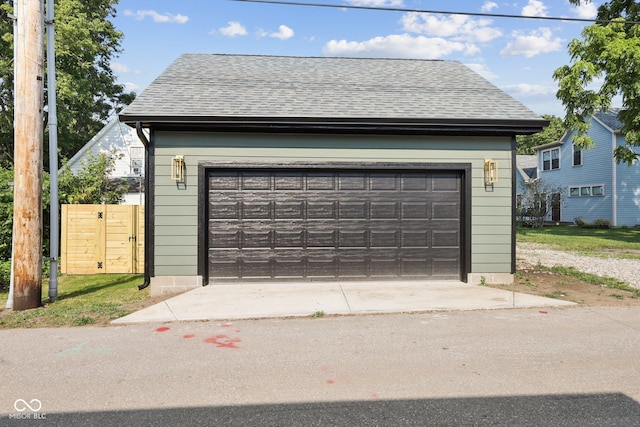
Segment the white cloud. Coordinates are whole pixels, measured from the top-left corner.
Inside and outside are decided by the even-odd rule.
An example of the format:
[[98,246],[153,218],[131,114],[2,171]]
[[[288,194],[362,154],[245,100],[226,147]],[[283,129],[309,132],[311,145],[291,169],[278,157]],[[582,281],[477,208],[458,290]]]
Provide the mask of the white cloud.
[[281,25],[279,26],[279,30],[280,31],[269,34],[270,37],[277,38],[281,40],[286,40],[294,36],[294,32],[292,29],[285,25]]
[[411,12],[403,15],[401,22],[405,31],[431,36],[444,37],[451,37],[456,41],[485,43],[493,40],[501,36],[502,32],[498,29],[490,26],[493,21],[486,19],[474,19],[468,16],[462,15],[452,15],[439,17],[431,14]]
[[118,73],[131,73],[132,71],[127,65],[120,63],[116,62],[112,62],[111,61],[110,66],[113,72]]
[[161,14],[153,10],[139,10],[134,12],[130,10],[125,10],[123,15],[133,17],[137,20],[142,20],[150,16],[155,23],[171,23],[184,24],[189,20],[188,16],[183,15],[179,14],[175,15],[171,14]]
[[498,78],[498,76],[489,69],[486,64],[478,63],[465,63],[464,65],[471,69],[483,77],[488,80],[492,80]]
[[558,51],[562,49],[562,39],[557,37],[553,37],[553,32],[548,28],[542,27],[537,30],[533,30],[529,34],[525,34],[519,31],[512,32],[513,41],[509,42],[505,48],[499,53],[504,56],[519,56],[532,57],[539,54],[546,53],[554,51]]
[[377,37],[361,42],[342,40],[332,40],[323,47],[323,54],[330,56],[341,56],[394,57],[428,59],[436,59],[455,52],[462,52],[466,54],[474,54],[479,50],[473,45],[448,40],[441,38],[429,38],[422,36],[414,37],[407,34],[391,35],[383,37]]
[[403,6],[403,0],[346,0],[350,5],[359,6],[384,7],[396,7]]
[[592,19],[597,17],[597,5],[591,2],[589,3],[582,3],[578,6],[575,6],[574,12],[577,17],[585,19]]
[[547,16],[547,7],[542,1],[538,0],[529,0],[528,4],[522,8],[521,14],[524,16]]
[[218,30],[222,35],[230,37],[240,36],[248,34],[245,27],[236,21],[230,21],[226,27],[223,27]]
[[131,82],[124,82],[126,83],[122,83],[122,84],[124,88],[124,92],[139,92],[142,88],[143,87],[139,85]]
[[481,12],[488,13],[486,12],[490,12],[498,7],[498,4],[492,1],[485,1],[485,2],[481,8]]
[[506,91],[515,96],[541,96],[545,97],[551,95],[555,95],[558,89],[557,86],[552,83],[546,84],[539,84],[519,83],[521,84],[506,85],[502,87]]

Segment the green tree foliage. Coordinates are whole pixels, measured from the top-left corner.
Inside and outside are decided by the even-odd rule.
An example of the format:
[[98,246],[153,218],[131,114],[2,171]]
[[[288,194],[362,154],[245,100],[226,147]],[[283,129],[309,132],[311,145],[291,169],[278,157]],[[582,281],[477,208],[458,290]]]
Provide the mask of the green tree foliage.
[[[115,6],[118,0],[55,0],[55,28],[58,130],[58,142],[61,156],[69,158],[103,127],[109,116],[133,100],[134,93],[125,93],[123,85],[118,85],[110,67],[110,60],[121,52],[120,44],[123,34],[115,29],[109,19],[115,16]],[[0,0],[0,163],[7,167],[13,162],[13,26],[7,15],[12,12],[12,0]]]
[[[636,147],[640,146],[640,83],[638,79],[640,72],[640,25],[621,22],[623,21],[640,21],[640,2],[628,0],[612,0],[601,5],[598,10],[598,19],[615,21],[599,23],[583,28],[581,40],[575,39],[570,42],[568,49],[572,62],[557,69],[554,74],[554,78],[559,84],[558,97],[563,103],[566,109],[565,124],[568,129],[577,131],[573,142],[586,148],[592,146],[593,142],[586,134],[588,127],[587,119],[597,111],[610,109],[613,97],[622,96],[623,109],[619,116],[628,146],[618,146],[613,154],[617,161],[630,164],[640,157]],[[573,4],[587,3],[591,0],[568,0]]]
[[[63,170],[59,177],[59,199],[61,204],[99,204],[103,203],[116,204],[121,202],[128,186],[125,179],[115,180],[108,177],[114,169],[116,158],[111,154],[88,155],[77,174],[73,173],[66,162],[63,166]],[[13,169],[0,166],[0,290],[8,286],[11,252],[13,220],[13,189],[11,185],[14,176]],[[43,187],[43,211],[44,226],[43,253],[49,253],[49,240],[48,236],[50,207],[49,202],[49,175],[45,173]]]
[[12,12],[12,7],[9,1],[4,0],[0,0],[0,164],[2,164],[8,150],[13,150],[13,86],[14,82],[13,73],[13,24],[12,20],[9,16]]
[[549,115],[543,115],[544,118],[550,121],[550,124],[542,131],[532,135],[518,135],[516,138],[516,142],[517,154],[522,155],[530,155],[535,154],[533,147],[560,140],[565,131],[563,120],[557,116]]
[[109,155],[102,153],[97,155],[91,154],[82,162],[82,167],[75,175],[66,162],[62,169],[62,173],[59,176],[59,196],[60,204],[119,204],[127,190],[128,185],[125,179],[113,179],[109,178],[115,167],[116,158],[113,153]]

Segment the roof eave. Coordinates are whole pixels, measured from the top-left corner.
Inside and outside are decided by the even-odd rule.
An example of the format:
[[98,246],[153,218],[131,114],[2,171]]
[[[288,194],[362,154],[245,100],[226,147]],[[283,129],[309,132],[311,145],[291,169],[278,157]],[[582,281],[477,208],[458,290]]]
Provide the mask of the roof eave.
[[415,132],[422,133],[427,132],[446,133],[483,134],[533,134],[541,131],[549,122],[543,119],[416,119],[388,118],[316,118],[294,117],[239,117],[201,116],[195,117],[181,116],[177,117],[121,114],[119,120],[132,126],[141,123],[143,127],[158,129],[169,129],[227,131],[236,131],[303,132],[369,132],[373,131],[382,132]]

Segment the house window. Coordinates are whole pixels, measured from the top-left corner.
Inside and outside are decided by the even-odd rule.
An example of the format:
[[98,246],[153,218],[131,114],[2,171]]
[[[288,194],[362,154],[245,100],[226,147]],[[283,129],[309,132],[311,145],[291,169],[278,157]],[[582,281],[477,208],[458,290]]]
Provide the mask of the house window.
[[555,148],[548,150],[542,152],[543,160],[543,171],[555,170],[560,168],[560,148]]
[[573,147],[573,166],[581,166],[582,164],[582,149],[574,144]]
[[600,196],[604,196],[604,185],[590,185],[588,186],[573,186],[569,187],[569,197],[581,197]]

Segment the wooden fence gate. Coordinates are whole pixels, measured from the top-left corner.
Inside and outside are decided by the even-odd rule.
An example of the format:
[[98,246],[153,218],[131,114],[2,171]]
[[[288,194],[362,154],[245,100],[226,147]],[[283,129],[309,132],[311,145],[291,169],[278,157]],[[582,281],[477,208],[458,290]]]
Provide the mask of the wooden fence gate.
[[61,226],[61,270],[62,274],[133,273],[144,273],[144,206],[132,205],[62,205]]

